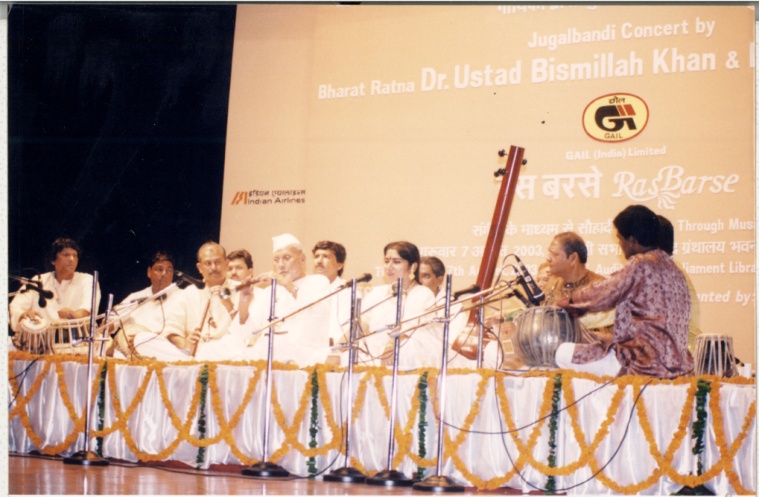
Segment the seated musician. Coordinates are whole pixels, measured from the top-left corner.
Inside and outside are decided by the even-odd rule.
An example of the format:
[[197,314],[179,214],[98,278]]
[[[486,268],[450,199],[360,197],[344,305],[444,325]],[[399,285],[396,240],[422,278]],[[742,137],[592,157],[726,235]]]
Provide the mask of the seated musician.
[[[588,269],[586,265],[588,253],[584,239],[574,232],[564,232],[556,235],[548,247],[546,260],[534,279],[546,295],[540,306],[555,306],[557,302],[571,295],[576,291],[598,281],[603,281],[604,277]],[[493,328],[497,333],[501,342],[508,342],[516,331],[512,319],[522,311],[511,307],[506,315],[499,315],[486,318],[485,325]],[[600,313],[588,313],[581,317],[580,321],[586,329],[605,336],[610,336],[614,317],[614,309]],[[517,368],[523,364],[510,352],[510,342],[502,345],[504,352],[504,364],[510,368]],[[493,342],[486,347],[484,364],[491,366],[496,364],[498,342]]]
[[[52,243],[49,259],[54,271],[43,273],[39,279],[42,289],[53,293],[53,299],[45,299],[36,292],[23,287],[15,296],[9,305],[10,326],[15,333],[19,333],[21,321],[25,319],[46,321],[50,323],[61,320],[69,320],[86,318],[91,315],[93,279],[92,275],[76,271],[81,251],[77,243],[70,238],[58,238]],[[98,285],[96,300],[96,311],[100,301],[100,291]]]
[[[420,283],[430,289],[435,296],[435,307],[442,308],[434,315],[440,320],[446,315],[444,310],[446,291],[444,286],[446,271],[445,263],[436,256],[423,256],[420,261],[419,278]],[[455,293],[452,288],[451,303],[449,313],[451,318],[448,336],[448,367],[471,367],[471,362],[467,358],[457,353],[452,349],[452,345],[460,334],[466,329],[468,315],[462,311],[462,304],[455,301]],[[444,322],[440,321],[429,326],[438,328],[438,332],[442,338]]]
[[627,261],[625,265],[607,279],[578,290],[556,304],[573,313],[579,314],[617,308],[611,342],[598,341],[588,344],[563,343],[558,348],[555,358],[559,367],[589,372],[601,375],[636,374],[667,378],[690,374],[694,368],[694,360],[687,346],[688,328],[691,306],[687,283],[682,273],[666,252],[658,248],[660,223],[655,213],[643,205],[632,205],[620,212],[614,220],[618,241]]
[[327,300],[308,306],[329,294],[330,280],[322,274],[306,275],[306,254],[300,241],[290,233],[273,237],[273,270],[257,276],[266,290],[259,295],[248,288],[240,292],[241,313],[232,325],[241,332],[252,345],[243,352],[246,360],[265,360],[268,356],[268,326],[271,304],[271,279],[277,281],[276,293],[275,318],[286,318],[275,327],[274,360],[304,366],[324,362],[329,352],[329,320],[330,304]]
[[674,248],[674,228],[670,221],[662,215],[657,215],[660,223],[659,248],[666,252],[681,271],[687,282],[691,301],[691,309],[688,333],[688,347],[693,353],[696,337],[701,334],[700,323],[700,306],[695,287],[687,273],[680,264],[673,256]]
[[254,276],[254,263],[251,255],[246,249],[241,249],[230,252],[227,256],[228,274],[229,279],[238,284]]
[[439,258],[432,256],[426,256],[421,258],[419,272],[420,283],[430,289],[435,297],[436,303],[445,298],[445,289],[443,286],[445,279],[446,269],[444,263]]
[[[358,339],[359,363],[378,365],[392,365],[394,340],[387,335],[394,330],[398,312],[397,301],[398,291],[402,292],[402,301],[400,317],[402,321],[419,315],[434,304],[434,296],[428,288],[418,283],[420,256],[418,248],[412,243],[406,241],[390,242],[384,249],[384,273],[387,284],[375,287],[365,298],[362,304],[361,329],[366,337]],[[399,368],[405,370],[428,366],[439,366],[442,352],[442,335],[433,327],[425,326],[403,334],[400,339]],[[397,283],[401,279],[402,289],[397,289]],[[418,323],[416,321],[407,324],[406,328]]]
[[166,305],[179,289],[174,287],[157,298],[152,297],[170,286],[173,280],[174,270],[173,256],[164,251],[158,251],[153,255],[150,265],[147,269],[147,276],[150,281],[150,286],[129,295],[118,305],[113,308],[113,316],[108,320],[120,329],[115,337],[118,350],[113,354],[117,357],[123,355],[129,358],[133,356],[155,358],[166,361],[185,360],[186,356],[162,335],[166,322]]
[[227,262],[225,249],[216,242],[207,242],[201,246],[197,253],[197,268],[203,278],[205,284],[203,290],[191,285],[176,293],[165,306],[166,322],[163,334],[171,343],[181,350],[186,360],[214,361],[227,360],[241,360],[246,341],[238,334],[230,332],[230,323],[237,313],[236,303],[239,297],[234,290],[234,283],[227,278]]
[[[314,274],[324,275],[330,282],[329,293],[336,291],[347,282],[342,277],[347,256],[346,248],[341,243],[325,240],[316,243],[312,249]],[[330,299],[329,336],[331,345],[346,340],[350,331],[351,303],[351,290],[343,290]]]

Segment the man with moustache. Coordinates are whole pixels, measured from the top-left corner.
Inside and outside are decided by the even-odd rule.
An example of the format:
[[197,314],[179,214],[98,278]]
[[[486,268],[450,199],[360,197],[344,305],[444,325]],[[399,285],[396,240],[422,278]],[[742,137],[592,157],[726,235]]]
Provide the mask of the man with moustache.
[[[540,306],[556,306],[558,301],[568,297],[576,291],[605,278],[587,268],[588,250],[583,238],[575,232],[563,232],[554,236],[548,247],[546,261],[541,265],[535,280],[546,295]],[[578,319],[584,327],[604,338],[610,337],[614,318],[614,310],[604,312],[587,313]],[[485,325],[491,327],[497,334],[504,350],[511,350],[510,342],[516,331],[516,327],[512,319],[505,320],[500,314],[486,319]],[[497,363],[499,344],[493,340],[485,349],[484,362],[491,366]],[[504,360],[511,369],[521,367],[521,361],[514,355],[507,351],[504,355]],[[524,311],[520,309],[509,309],[508,316],[512,318]]]
[[[330,282],[329,293],[334,292],[347,283],[342,277],[346,259],[346,248],[341,244],[327,240],[317,242],[312,250],[314,273],[324,275]],[[330,299],[331,308],[330,312],[329,335],[331,344],[337,343],[342,339],[347,340],[350,329],[351,293],[349,289],[345,289]]]
[[230,333],[230,325],[237,312],[236,304],[238,297],[233,290],[234,285],[227,277],[227,261],[225,249],[216,242],[207,242],[201,246],[197,253],[197,268],[205,284],[203,290],[191,285],[177,293],[176,297],[166,307],[166,324],[163,334],[167,339],[184,353],[186,359],[196,359],[202,361],[235,360],[242,359],[242,352],[245,346],[244,338],[235,333]]
[[241,249],[230,252],[227,256],[228,266],[228,277],[238,284],[253,276],[253,270],[254,266],[251,254],[246,249]]
[[619,213],[613,221],[620,247],[627,261],[625,265],[607,279],[588,286],[559,301],[557,305],[574,314],[580,314],[616,308],[613,334],[610,341],[599,341],[588,344],[562,343],[558,349],[555,357],[558,367],[612,376],[626,374],[635,374],[669,379],[692,373],[695,361],[687,348],[688,330],[691,306],[687,282],[683,274],[666,252],[660,249],[660,222],[656,214],[643,205],[631,205]]
[[178,291],[178,287],[173,287],[156,298],[153,297],[169,287],[173,283],[174,267],[173,257],[165,251],[158,251],[153,256],[147,271],[147,276],[151,283],[148,287],[129,295],[118,305],[113,308],[114,316],[109,320],[121,329],[115,337],[120,351],[127,356],[160,358],[167,361],[185,359],[184,355],[170,342],[161,335],[166,324],[166,306],[169,301]]
[[[45,306],[40,306],[40,297],[36,291],[28,290],[24,287],[17,293],[9,305],[10,328],[18,334],[22,320],[53,322],[63,320],[81,319],[90,316],[92,304],[93,275],[76,271],[81,251],[77,243],[69,238],[58,238],[53,242],[48,259],[54,270],[43,274],[38,279],[43,289],[53,293],[53,299],[43,299]],[[100,291],[98,286],[95,307],[96,312],[100,299]]]
[[271,280],[277,280],[275,313],[277,318],[286,318],[275,328],[274,361],[288,362],[303,366],[324,362],[329,352],[329,321],[330,305],[327,299],[315,305],[308,306],[329,294],[330,280],[322,274],[306,275],[306,256],[300,241],[290,233],[273,237],[273,270],[259,275],[262,284],[267,285],[265,293],[254,298],[252,290],[245,289],[240,292],[240,313],[238,320],[243,332],[253,344],[245,353],[246,359],[255,360],[266,359],[268,350],[268,321],[271,298]]

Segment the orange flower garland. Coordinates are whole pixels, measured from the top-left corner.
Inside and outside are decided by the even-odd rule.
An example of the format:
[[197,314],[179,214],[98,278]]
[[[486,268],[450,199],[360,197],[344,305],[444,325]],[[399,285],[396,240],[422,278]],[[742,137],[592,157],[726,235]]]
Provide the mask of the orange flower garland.
[[[735,468],[738,451],[745,446],[756,419],[756,399],[749,405],[740,430],[731,442],[726,437],[726,427],[721,404],[722,387],[727,384],[755,387],[752,379],[707,377],[701,378],[712,382],[709,397],[709,423],[720,458],[698,476],[679,474],[673,465],[675,456],[682,447],[689,430],[695,401],[696,377],[663,380],[633,376],[616,377],[609,385],[615,390],[600,426],[594,434],[585,433],[579,420],[579,412],[575,397],[574,379],[589,380],[599,385],[611,379],[563,370],[562,394],[572,435],[581,450],[579,458],[560,467],[550,467],[543,461],[535,460],[532,448],[539,442],[550,410],[555,372],[534,371],[521,375],[523,379],[545,379],[541,400],[537,404],[536,422],[525,435],[520,433],[511,411],[511,402],[507,393],[507,376],[491,371],[449,370],[449,375],[478,375],[479,379],[472,403],[456,435],[444,437],[444,457],[451,458],[454,468],[479,489],[495,489],[505,484],[528,466],[547,476],[567,476],[584,467],[597,474],[599,481],[613,492],[631,494],[650,488],[662,477],[686,486],[695,487],[724,473],[735,493],[752,493],[753,489],[744,487]],[[218,432],[214,437],[201,440],[192,434],[200,404],[200,378],[196,377],[194,391],[185,412],[178,415],[170,399],[165,376],[167,367],[199,367],[203,363],[187,362],[168,364],[151,360],[120,360],[108,359],[107,390],[113,415],[110,425],[90,435],[101,437],[119,433],[127,447],[139,461],[164,460],[172,455],[182,441],[198,447],[205,447],[224,441],[243,464],[255,462],[237,446],[233,432],[240,424],[261,382],[262,373],[266,365],[264,361],[208,363],[208,391],[212,411],[217,420]],[[17,393],[8,420],[18,419],[31,443],[45,454],[59,454],[70,449],[84,430],[84,416],[77,413],[67,388],[65,363],[86,364],[86,356],[38,356],[14,351],[9,353],[9,386]],[[636,415],[650,455],[657,464],[653,472],[641,481],[628,485],[618,483],[599,469],[605,461],[597,461],[595,455],[602,442],[607,439],[623,400],[629,394],[634,398],[649,384],[687,387],[675,432],[665,446],[660,448],[655,438],[650,416],[644,402],[637,402]],[[513,465],[505,474],[486,480],[478,477],[458,454],[480,412],[481,404],[492,380],[499,408],[518,453]],[[335,393],[327,390],[327,372],[345,370],[329,366],[318,365],[301,371],[309,374],[316,372],[325,423],[333,436],[317,448],[309,448],[297,438],[311,400],[309,387],[304,388],[291,424],[287,423],[285,413],[273,388],[272,407],[276,421],[286,438],[272,460],[280,458],[292,449],[305,457],[325,455],[340,448],[341,421],[334,418],[332,400]],[[131,437],[128,422],[146,398],[147,390],[154,376],[167,416],[178,433],[167,447],[155,454],[142,452]],[[42,439],[32,428],[28,409],[53,368],[58,394],[75,428],[63,442],[42,448]],[[390,405],[382,381],[391,373],[384,367],[356,367],[359,381],[353,404],[352,424],[365,414],[365,400],[370,383],[374,388],[387,419]],[[255,367],[247,383],[240,405],[226,418],[218,378],[218,365]],[[422,458],[411,449],[419,411],[419,397],[414,393],[404,427],[396,421],[397,465],[406,458],[421,467],[435,466],[437,456]],[[116,367],[143,367],[145,371],[139,386],[124,410],[118,392],[119,383]],[[29,362],[36,359],[41,365],[25,392],[19,392],[19,380],[12,375],[15,361]],[[437,369],[424,369],[402,374],[416,377],[428,371],[431,403],[437,412]],[[94,374],[93,398],[97,401],[100,374]],[[352,456],[351,465],[364,472],[362,462]],[[274,364],[276,370],[295,371],[296,367]],[[99,368],[103,368],[103,359],[98,359]]]

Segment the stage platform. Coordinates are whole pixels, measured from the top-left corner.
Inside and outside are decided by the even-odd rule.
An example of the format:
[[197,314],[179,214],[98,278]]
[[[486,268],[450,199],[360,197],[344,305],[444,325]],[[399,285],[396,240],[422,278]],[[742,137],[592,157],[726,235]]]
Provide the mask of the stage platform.
[[[485,370],[451,370],[446,379],[444,458],[441,472],[472,491],[565,493],[570,494],[669,494],[700,485],[717,494],[754,494],[756,490],[756,386],[754,380],[695,377],[666,381],[643,377],[602,378],[559,370],[512,374]],[[93,369],[91,449],[116,462],[175,464],[209,474],[221,467],[232,474],[261,460],[264,421],[265,365],[261,363],[197,363],[169,364],[153,361],[97,360]],[[344,466],[342,425],[346,415],[346,371],[329,366],[299,369],[277,366],[273,375],[268,461],[275,462],[310,485],[319,485],[321,475]],[[85,357],[30,355],[15,351],[9,354],[9,453],[69,456],[83,448],[87,368]],[[393,467],[413,479],[436,475],[438,369],[404,372],[399,376]],[[390,370],[357,367],[352,383],[350,431],[350,466],[369,474],[388,468]],[[350,484],[362,488],[357,494],[372,493],[369,486]]]
[[[83,468],[62,463],[62,458],[51,456],[12,455],[9,459],[9,473],[15,476],[9,480],[9,495],[242,495],[372,495],[399,496],[420,495],[420,492],[408,487],[379,488],[363,484],[325,482],[320,479],[300,478],[263,479],[242,476],[239,471],[232,468],[214,468],[207,470],[197,470],[176,465],[154,465],[146,466],[141,463],[112,462],[109,466]],[[522,495],[522,491],[506,488],[480,492],[474,487],[465,487],[464,491],[456,495]]]

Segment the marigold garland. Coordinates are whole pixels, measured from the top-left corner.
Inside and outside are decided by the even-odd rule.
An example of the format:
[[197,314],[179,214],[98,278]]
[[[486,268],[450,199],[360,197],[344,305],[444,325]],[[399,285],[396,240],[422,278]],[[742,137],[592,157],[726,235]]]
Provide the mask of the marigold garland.
[[605,414],[604,419],[589,444],[579,422],[579,407],[576,403],[573,382],[567,380],[563,385],[565,401],[568,407],[566,409],[574,435],[580,449],[580,455],[579,459],[560,468],[556,468],[552,473],[556,476],[567,476],[583,467],[589,466],[602,441],[609,435],[611,427],[616,419],[621,403],[625,396],[625,389],[618,387],[614,393]]
[[[725,475],[736,493],[745,494],[753,491],[743,487],[734,465],[737,453],[744,446],[756,417],[756,399],[749,405],[740,431],[731,442],[726,439],[720,392],[722,385],[754,385],[753,380],[744,378],[688,377],[666,380],[629,376],[614,379],[611,385],[615,390],[605,417],[595,434],[585,434],[580,424],[573,383],[577,378],[601,384],[611,379],[563,370],[561,388],[572,433],[580,448],[581,457],[561,467],[553,467],[550,451],[548,462],[536,461],[531,447],[535,446],[560,397],[552,383],[556,376],[555,372],[535,371],[522,375],[523,379],[541,379],[546,382],[536,418],[543,420],[528,429],[527,434],[520,434],[512,417],[505,376],[491,371],[449,370],[450,375],[476,374],[480,377],[472,405],[456,437],[444,436],[444,455],[451,458],[455,469],[479,489],[493,489],[505,484],[528,465],[549,477],[566,476],[580,468],[587,467],[598,476],[599,481],[613,492],[628,494],[646,490],[664,475],[679,484],[695,488],[721,474]],[[112,422],[106,427],[101,421],[92,435],[100,438],[119,432],[131,452],[141,461],[165,460],[184,442],[203,448],[224,440],[244,465],[254,462],[237,447],[232,432],[240,423],[260,382],[265,361],[228,361],[205,364],[206,380],[200,370],[189,406],[179,416],[169,398],[164,375],[166,367],[203,367],[198,362],[168,363],[150,360],[98,360],[98,373],[94,378],[93,401],[112,410]],[[595,460],[596,450],[608,436],[622,401],[629,393],[636,399],[645,385],[688,385],[677,428],[663,453],[657,444],[644,402],[638,402],[636,416],[657,467],[644,481],[629,485],[619,484],[599,470],[604,461]],[[18,380],[9,374],[11,390],[19,392],[9,413],[9,419],[18,418],[29,440],[44,454],[57,454],[69,450],[84,430],[84,416],[77,414],[69,394],[63,363],[85,364],[88,358],[80,356],[38,356],[16,351],[9,353],[9,370],[13,371],[15,361],[42,361],[36,376],[23,394],[19,390]],[[284,411],[273,391],[272,410],[286,438],[277,454],[281,457],[291,449],[311,458],[339,449],[341,438],[339,423],[334,418],[325,373],[343,369],[320,365],[300,371],[311,375],[312,388],[305,387],[292,423],[286,423]],[[486,481],[474,475],[458,454],[478,414],[489,381],[494,381],[498,405],[518,453],[514,465],[506,474]],[[675,457],[691,427],[691,414],[696,407],[697,385],[700,380],[710,381],[712,390],[708,397],[709,417],[720,458],[699,475],[682,475],[672,466]],[[177,432],[175,440],[157,454],[142,453],[130,435],[127,422],[145,399],[147,387],[154,377],[167,415]],[[62,443],[44,447],[31,425],[27,407],[38,393],[53,367],[59,396],[75,427]],[[427,459],[423,445],[423,423],[427,403],[421,398],[421,378],[427,374],[433,407],[437,402],[435,378],[438,370],[430,369],[402,373],[420,378],[404,427],[396,425],[397,461],[408,458],[420,468],[435,465],[435,459]],[[239,407],[226,420],[216,375],[218,365],[254,367]],[[351,424],[361,416],[369,383],[373,385],[387,418],[390,404],[382,382],[390,373],[385,367],[358,367],[360,377]],[[312,419],[318,408],[317,398],[322,405],[323,418],[332,433],[332,439],[317,446],[304,447],[298,439],[307,407],[311,406]],[[145,368],[142,381],[126,409],[122,410],[115,367],[138,366]],[[203,411],[202,392],[205,388],[220,431],[210,438],[201,427],[199,410]],[[413,437],[421,435],[417,454],[411,451]],[[360,470],[366,471],[359,460],[352,456],[351,464]],[[277,370],[294,371],[296,367],[274,364]],[[198,437],[190,434],[198,416]]]
[[261,374],[265,369],[254,368],[253,373],[248,383],[240,404],[229,419],[225,419],[222,402],[222,398],[217,383],[216,374],[219,363],[209,363],[208,376],[209,374],[209,386],[211,390],[211,405],[216,419],[219,426],[219,434],[214,439],[220,437],[226,442],[234,456],[238,458],[243,466],[249,466],[253,464],[257,461],[243,453],[238,447],[234,436],[233,429],[239,425],[246,408],[250,405],[253,395],[260,380]]
[[658,465],[658,470],[650,476],[649,481],[664,474],[675,482],[690,487],[693,482],[693,477],[689,475],[681,475],[668,463],[673,460],[676,452],[682,445],[687,434],[692,415],[692,411],[690,406],[694,405],[697,392],[697,385],[696,381],[691,381],[686,393],[686,398],[683,404],[678,425],[664,455],[660,452],[653,431],[645,402],[639,402],[637,408],[639,413],[638,417],[641,429],[649,446],[649,453],[656,461]]

